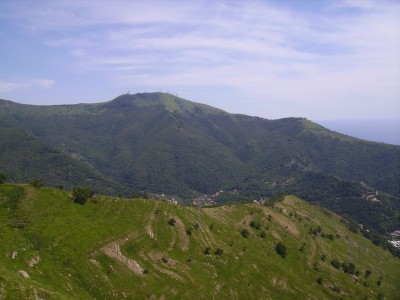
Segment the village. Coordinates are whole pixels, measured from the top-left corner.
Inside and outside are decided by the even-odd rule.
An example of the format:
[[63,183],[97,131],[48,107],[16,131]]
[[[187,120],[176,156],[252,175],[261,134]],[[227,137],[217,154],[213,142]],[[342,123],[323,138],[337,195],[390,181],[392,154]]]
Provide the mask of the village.
[[400,230],[396,230],[389,234],[388,241],[391,244],[398,249],[400,249]]

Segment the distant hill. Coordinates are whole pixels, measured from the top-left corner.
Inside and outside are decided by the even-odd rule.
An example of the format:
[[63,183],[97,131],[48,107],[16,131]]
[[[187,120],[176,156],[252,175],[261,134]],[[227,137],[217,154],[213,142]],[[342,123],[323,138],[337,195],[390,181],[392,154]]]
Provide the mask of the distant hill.
[[11,299],[222,299],[399,299],[400,260],[361,236],[350,231],[340,217],[327,210],[312,206],[294,196],[288,196],[267,206],[256,204],[237,204],[203,208],[199,220],[197,208],[177,205],[166,202],[137,199],[132,200],[95,195],[84,205],[74,203],[68,192],[44,187],[39,189],[26,185],[0,184],[0,299]]
[[[109,194],[154,193],[180,196],[184,202],[203,194],[212,194],[220,190],[228,191],[215,201],[224,202],[269,197],[284,192],[295,193],[307,200],[330,208],[382,233],[399,228],[400,190],[400,146],[369,142],[336,133],[306,119],[292,118],[269,120],[251,116],[230,114],[209,106],[192,102],[165,93],[143,93],[134,95],[124,94],[106,103],[50,106],[23,105],[8,101],[0,101],[0,124],[4,130],[17,130],[22,135],[29,136],[37,147],[27,143],[24,137],[16,135],[0,141],[0,170],[11,180],[22,182],[33,176],[40,177],[53,186],[83,185],[87,185]],[[30,161],[32,157],[41,157],[41,167]],[[75,165],[75,176],[71,179],[68,169]],[[14,148],[6,145],[5,140],[14,142]],[[370,199],[378,190],[376,201]],[[15,158],[15,163],[10,163],[10,156]],[[12,149],[24,149],[23,153]],[[370,211],[367,218],[364,209]],[[61,169],[59,161],[64,161]]]

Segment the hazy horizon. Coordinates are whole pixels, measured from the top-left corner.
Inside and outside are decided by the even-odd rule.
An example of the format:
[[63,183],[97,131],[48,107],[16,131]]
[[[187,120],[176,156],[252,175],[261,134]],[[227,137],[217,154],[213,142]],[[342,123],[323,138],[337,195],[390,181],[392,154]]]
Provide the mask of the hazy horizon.
[[315,122],[333,131],[366,140],[370,141],[386,143],[396,145],[400,145],[400,119],[383,120],[371,119],[366,119],[362,120],[316,120]]

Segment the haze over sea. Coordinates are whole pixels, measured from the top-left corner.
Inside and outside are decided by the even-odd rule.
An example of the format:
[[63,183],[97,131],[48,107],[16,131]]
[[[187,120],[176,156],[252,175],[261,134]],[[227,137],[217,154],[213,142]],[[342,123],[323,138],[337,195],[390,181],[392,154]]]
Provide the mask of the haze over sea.
[[380,120],[374,119],[376,120],[321,120],[315,121],[319,124],[331,130],[348,135],[362,139],[372,141],[388,143],[389,144],[400,145],[400,120]]

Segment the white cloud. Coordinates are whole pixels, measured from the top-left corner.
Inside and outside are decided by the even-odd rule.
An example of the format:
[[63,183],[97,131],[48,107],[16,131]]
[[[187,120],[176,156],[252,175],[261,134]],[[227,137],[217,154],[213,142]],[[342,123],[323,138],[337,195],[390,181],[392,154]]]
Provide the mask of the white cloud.
[[[267,98],[271,101],[268,112],[280,113],[288,106],[277,107],[282,103],[290,103],[301,108],[288,114],[317,115],[316,106],[327,113],[338,116],[348,109],[363,106],[383,115],[397,115],[395,103],[400,99],[400,4],[395,1],[373,1],[344,0],[322,3],[323,9],[302,9],[301,5],[270,1],[98,1],[44,1],[41,5],[31,2],[13,4],[12,14],[8,12],[7,18],[17,22],[47,42],[48,46],[69,52],[73,68],[83,72],[105,72],[118,86],[127,87],[137,86],[150,88],[172,86],[186,90],[191,86],[202,86],[231,88],[240,93],[242,99],[251,98],[261,104],[253,109],[259,113]],[[0,90],[22,88],[24,83],[7,82],[0,86]],[[34,83],[29,86],[52,86],[50,82]],[[359,114],[360,109],[348,113]]]
[[50,89],[52,88],[54,84],[54,80],[44,79],[27,79],[29,80],[9,81],[4,81],[0,80],[0,92],[10,92],[23,89],[36,88],[46,89]]

